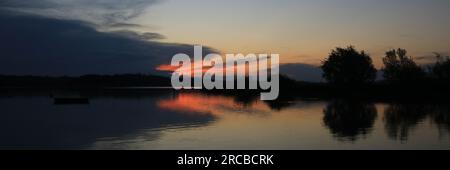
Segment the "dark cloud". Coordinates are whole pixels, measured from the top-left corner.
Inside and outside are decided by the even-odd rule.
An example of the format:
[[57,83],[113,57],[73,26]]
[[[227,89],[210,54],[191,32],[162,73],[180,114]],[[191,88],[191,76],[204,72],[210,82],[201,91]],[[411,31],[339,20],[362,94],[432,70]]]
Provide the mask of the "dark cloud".
[[[154,38],[161,35],[155,33],[139,34],[135,33],[139,37],[129,37],[119,34],[107,32],[99,32],[90,23],[73,20],[66,20],[36,16],[12,14],[0,10],[0,22],[2,25],[0,28],[0,74],[15,74],[22,75],[26,74],[41,75],[70,75],[93,74],[134,73],[152,73],[155,67],[161,64],[168,64],[174,54],[182,52],[192,56],[193,50],[193,45],[163,43],[154,41],[146,41],[150,38]],[[205,53],[213,52],[215,51],[204,47]]]
[[[0,4],[0,23],[4,23],[0,29],[0,74],[8,74],[59,75],[103,74],[126,73],[154,73],[154,69],[161,64],[169,64],[172,56],[180,52],[192,54],[193,49],[192,45],[163,43],[155,41],[166,37],[160,34],[151,32],[141,33],[121,29],[111,32],[101,32],[97,30],[98,23],[114,28],[121,28],[140,27],[140,25],[127,22],[125,21],[141,14],[145,8],[157,2],[153,0],[35,0],[24,1],[3,0]],[[298,80],[317,82],[321,81],[321,70],[314,66],[303,64],[287,64],[280,67],[280,72]],[[205,53],[218,52],[209,48],[205,48]]]
[[436,62],[436,56],[432,55],[424,55],[422,56],[414,57],[413,59],[420,64],[427,64],[432,62]]
[[432,61],[430,62],[435,62],[437,58],[436,57],[437,55],[444,56],[448,56],[450,55],[446,52],[434,52],[434,53],[426,55],[418,56],[419,57],[414,57],[414,59],[419,61],[422,62],[428,62]]
[[158,2],[158,0],[28,0],[24,1],[16,0],[0,0],[0,6],[3,10],[7,10],[26,13],[30,14],[63,19],[81,20],[105,26],[121,23],[138,16],[144,12],[148,7]]
[[57,4],[49,0],[28,0],[24,1],[10,0],[3,0],[1,1],[0,2],[0,6],[4,8],[21,9],[19,8],[28,9],[45,9],[52,8],[57,6]]
[[110,27],[115,28],[138,28],[145,27],[139,24],[127,23],[116,23],[114,24],[109,25]]
[[167,38],[163,35],[158,33],[146,32],[144,33],[143,34],[142,32],[141,37],[148,40],[155,39],[163,39]]
[[118,31],[111,32],[114,33],[117,35],[121,35],[121,36],[133,39],[150,40],[154,40],[165,39],[165,36],[158,33],[144,32],[146,33],[138,33],[133,31],[125,30],[122,30]]

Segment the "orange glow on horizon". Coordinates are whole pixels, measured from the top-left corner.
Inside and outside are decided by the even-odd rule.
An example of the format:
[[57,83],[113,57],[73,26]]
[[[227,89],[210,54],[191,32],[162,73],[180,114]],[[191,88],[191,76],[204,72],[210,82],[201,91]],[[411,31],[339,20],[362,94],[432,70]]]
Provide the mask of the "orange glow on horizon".
[[[214,67],[214,63],[213,66],[205,66],[202,61],[195,61],[190,64],[191,65],[190,69],[179,69],[183,66],[175,66],[168,64],[164,64],[158,65],[155,69],[158,71],[160,71],[172,73],[176,71],[183,75],[191,75],[191,77],[193,77],[195,73],[201,72],[202,74],[203,75],[210,70],[214,71],[215,72],[221,72],[225,76],[227,71],[232,70],[235,74],[236,75],[240,76],[244,75],[247,76],[251,73],[256,73],[258,72],[259,62],[257,61],[246,62],[242,64],[238,63],[233,64],[231,67],[226,64],[227,63],[223,63],[221,68],[219,69]],[[238,68],[239,69],[245,70],[244,73],[240,72],[238,72]],[[256,64],[256,67],[254,68],[251,67],[250,64]],[[269,62],[269,68],[271,67]],[[236,61],[232,61],[230,62],[234,62]]]
[[162,71],[173,72],[177,69],[181,67],[180,66],[176,67],[178,66],[167,65],[163,64],[156,67],[157,72],[158,71]]

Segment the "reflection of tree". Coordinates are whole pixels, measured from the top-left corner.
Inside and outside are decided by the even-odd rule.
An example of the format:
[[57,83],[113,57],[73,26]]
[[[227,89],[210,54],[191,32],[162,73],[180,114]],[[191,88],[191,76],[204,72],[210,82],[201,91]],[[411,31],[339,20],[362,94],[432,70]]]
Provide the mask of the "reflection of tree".
[[440,130],[444,130],[445,131],[450,132],[450,106],[448,105],[433,105],[432,110],[431,116],[434,121],[437,125]]
[[325,125],[330,129],[331,133],[339,139],[349,140],[353,141],[357,140],[359,135],[363,135],[364,136],[370,132],[373,126],[375,119],[377,115],[377,111],[374,105],[358,101],[338,100],[330,102],[324,110],[324,116],[323,120]]
[[265,101],[266,104],[273,110],[279,111],[292,105],[294,103],[290,101],[279,100],[275,100],[273,101]]
[[398,139],[404,141],[408,139],[409,132],[414,129],[417,124],[425,119],[427,115],[426,107],[424,105],[410,104],[392,104],[386,108],[385,113],[385,127],[387,131],[389,137],[393,139]]
[[253,94],[248,92],[243,91],[241,92],[237,92],[233,97],[235,102],[241,104],[246,107],[251,107],[252,104],[254,104],[254,102],[258,100],[258,95]]

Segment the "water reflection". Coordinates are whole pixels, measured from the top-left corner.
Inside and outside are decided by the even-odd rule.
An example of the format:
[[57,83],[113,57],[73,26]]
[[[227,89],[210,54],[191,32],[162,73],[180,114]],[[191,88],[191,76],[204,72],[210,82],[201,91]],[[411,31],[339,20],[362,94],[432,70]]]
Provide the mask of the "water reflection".
[[444,132],[446,132],[444,131],[450,132],[450,105],[442,105],[440,106],[432,105],[433,111],[432,109],[431,116],[432,118],[437,125],[440,130]]
[[324,116],[323,121],[325,125],[329,128],[331,133],[340,140],[356,141],[359,137],[363,137],[372,131],[373,125],[377,116],[377,110],[373,104],[371,104],[353,100],[333,100],[328,104],[324,110]]
[[390,104],[385,111],[385,124],[388,136],[393,139],[397,139],[403,141],[407,140],[410,132],[420,123],[425,119],[428,113],[424,105],[406,104]]
[[0,148],[30,148],[77,149],[81,148],[94,149],[418,149],[450,149],[450,104],[412,104],[395,102],[391,103],[373,103],[357,100],[348,100],[338,99],[329,101],[294,99],[287,101],[277,101],[265,102],[257,99],[228,95],[194,93],[152,92],[147,94],[86,94],[90,101],[90,105],[53,105],[53,100],[46,94],[0,96],[1,117],[0,122]]
[[[142,129],[157,129],[182,125],[186,127],[205,125],[215,120],[214,116],[204,115],[186,115],[168,110],[155,109],[158,101],[171,95],[167,95],[125,96],[121,95],[115,96],[91,96],[92,99],[89,105],[53,105],[53,100],[47,96],[38,95],[36,96],[18,96],[7,98],[0,98],[1,113],[0,126],[0,148],[9,149],[41,149],[50,148],[57,149],[61,148],[68,149],[74,149],[88,147],[93,143],[100,139],[112,139],[124,136],[132,136]],[[160,137],[160,133],[156,132],[145,136],[148,140],[154,140]]]
[[405,142],[407,141],[410,134],[412,132],[420,125],[424,123],[427,119],[433,124],[437,125],[438,129],[442,132],[443,131],[449,132],[449,124],[450,126],[449,116],[450,112],[449,105],[445,104],[421,104],[413,103],[415,104],[405,103],[396,103],[392,104],[389,104],[385,111],[385,128],[389,137],[395,140],[399,140]]
[[244,113],[265,114],[269,114],[271,110],[269,106],[262,102],[258,100],[242,100],[241,98],[237,98],[228,96],[212,95],[207,95],[199,93],[180,93],[175,97],[171,99],[167,99],[161,100],[157,102],[157,106],[162,109],[176,111],[182,114],[206,114],[216,116],[220,116],[226,113],[237,111]]

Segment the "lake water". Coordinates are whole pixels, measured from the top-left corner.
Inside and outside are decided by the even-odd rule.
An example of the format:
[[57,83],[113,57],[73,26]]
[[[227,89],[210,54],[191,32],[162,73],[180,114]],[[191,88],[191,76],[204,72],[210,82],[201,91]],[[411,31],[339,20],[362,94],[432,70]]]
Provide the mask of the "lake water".
[[450,104],[386,103],[372,103],[355,100],[332,100],[328,101],[300,99],[282,103],[269,103],[257,100],[244,99],[219,95],[208,95],[200,93],[179,93],[162,91],[142,94],[104,95],[89,95],[89,104],[73,105],[55,105],[52,97],[45,93],[40,93],[23,95],[17,94],[0,96],[0,149],[151,149],[280,149],[284,150],[311,149],[450,149]]

